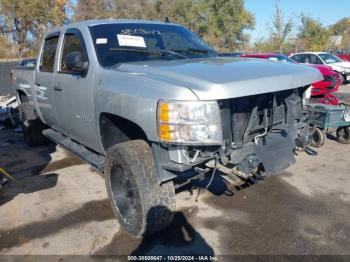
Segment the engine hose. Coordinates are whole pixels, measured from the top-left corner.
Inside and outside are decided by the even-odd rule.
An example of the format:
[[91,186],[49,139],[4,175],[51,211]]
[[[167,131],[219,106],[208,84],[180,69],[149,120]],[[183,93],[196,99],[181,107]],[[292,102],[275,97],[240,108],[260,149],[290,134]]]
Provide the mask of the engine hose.
[[[218,158],[217,154],[214,158],[215,162],[214,167],[210,180],[207,185],[206,184],[205,190],[209,190],[208,189],[212,183],[217,169]],[[199,187],[197,195],[195,199],[195,202],[198,202],[198,198],[200,194],[201,191],[201,187]]]
[[208,190],[208,189],[212,183],[216,172],[217,168],[218,159],[216,155],[215,159],[215,163],[214,168],[212,173],[211,178],[207,185],[205,189]]

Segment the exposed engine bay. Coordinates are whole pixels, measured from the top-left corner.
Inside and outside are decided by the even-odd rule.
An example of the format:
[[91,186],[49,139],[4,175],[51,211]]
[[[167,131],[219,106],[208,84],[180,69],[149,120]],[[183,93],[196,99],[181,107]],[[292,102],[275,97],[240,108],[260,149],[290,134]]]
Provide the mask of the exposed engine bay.
[[251,180],[277,174],[295,163],[294,150],[298,148],[303,148],[308,144],[309,136],[308,118],[307,113],[303,108],[303,94],[307,87],[257,95],[224,100],[219,101],[223,137],[222,146],[172,146],[168,147],[169,159],[161,158],[162,168],[172,173],[185,172],[206,173],[213,169],[218,170],[229,178],[231,184],[239,183],[243,180]]

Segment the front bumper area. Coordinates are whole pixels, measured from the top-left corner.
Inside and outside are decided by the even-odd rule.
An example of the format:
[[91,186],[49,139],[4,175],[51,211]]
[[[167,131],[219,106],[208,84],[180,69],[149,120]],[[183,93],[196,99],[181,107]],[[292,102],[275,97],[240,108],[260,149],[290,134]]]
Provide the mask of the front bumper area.
[[153,147],[158,168],[163,175],[162,181],[177,178],[182,175],[190,177],[211,168],[216,168],[227,175],[232,175],[244,179],[255,176],[266,176],[278,174],[295,163],[294,152],[295,148],[304,148],[309,142],[309,127],[307,121],[307,112],[303,110],[302,95],[307,87],[297,89],[219,101],[223,136],[222,144],[217,146],[197,146],[175,145],[154,144]]

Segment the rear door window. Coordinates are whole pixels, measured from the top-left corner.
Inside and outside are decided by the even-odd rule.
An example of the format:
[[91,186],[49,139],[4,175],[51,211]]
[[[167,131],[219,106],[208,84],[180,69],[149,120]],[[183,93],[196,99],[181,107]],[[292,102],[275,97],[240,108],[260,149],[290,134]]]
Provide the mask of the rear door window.
[[56,36],[52,37],[45,39],[43,50],[40,62],[40,68],[39,66],[40,71],[47,72],[53,72],[56,52],[59,36]]

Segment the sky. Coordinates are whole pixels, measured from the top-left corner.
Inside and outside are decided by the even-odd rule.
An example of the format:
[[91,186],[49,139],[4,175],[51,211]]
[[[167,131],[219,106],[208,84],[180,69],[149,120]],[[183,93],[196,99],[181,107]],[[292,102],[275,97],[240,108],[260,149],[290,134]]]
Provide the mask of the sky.
[[[303,13],[307,15],[320,20],[326,26],[333,24],[342,18],[346,17],[350,17],[350,0],[280,0],[280,7],[283,12],[286,20],[291,17],[295,20],[296,28],[300,23],[300,14]],[[252,40],[254,40],[263,37],[267,37],[268,34],[267,29],[267,24],[271,23],[274,13],[274,6],[275,0],[245,0],[245,7],[254,14],[256,23],[255,28],[251,33]],[[294,35],[296,29],[294,29]]]

